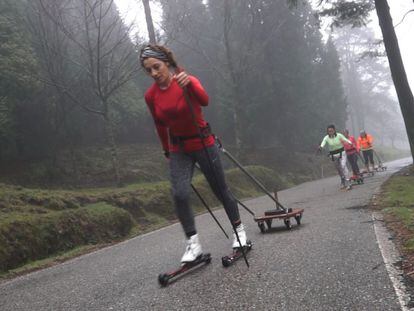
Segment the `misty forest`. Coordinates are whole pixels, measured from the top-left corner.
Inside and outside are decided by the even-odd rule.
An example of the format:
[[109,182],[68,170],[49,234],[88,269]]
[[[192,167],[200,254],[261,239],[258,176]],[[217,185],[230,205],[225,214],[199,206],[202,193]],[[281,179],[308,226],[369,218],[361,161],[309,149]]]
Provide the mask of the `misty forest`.
[[[164,157],[151,115],[144,100],[144,93],[153,82],[141,67],[138,52],[149,42],[147,28],[154,31],[151,41],[168,46],[175,54],[178,64],[201,81],[210,98],[209,106],[203,109],[205,117],[224,145],[269,187],[281,189],[334,173],[327,159],[315,153],[330,123],[341,132],[347,128],[356,138],[363,129],[374,137],[376,150],[386,160],[412,155],[413,127],[406,117],[410,112],[404,108],[414,105],[394,84],[401,72],[390,70],[391,59],[386,42],[377,39],[371,28],[365,26],[370,14],[376,14],[373,1],[352,1],[360,9],[348,11],[343,6],[331,10],[311,5],[310,1],[262,0],[156,0],[143,2],[157,8],[161,15],[139,21],[142,31],[136,32],[136,25],[126,22],[114,0],[0,0],[0,271],[5,271],[29,261],[84,245],[111,241],[157,228],[175,219],[168,186],[168,162]],[[224,163],[229,182],[234,186],[236,195],[250,198],[257,193],[245,185],[230,163]],[[215,202],[202,177],[196,174],[196,183],[210,201]],[[321,23],[332,23],[329,31],[321,31]],[[11,237],[17,229],[21,237],[12,244]],[[142,0],[136,3],[144,11]]]

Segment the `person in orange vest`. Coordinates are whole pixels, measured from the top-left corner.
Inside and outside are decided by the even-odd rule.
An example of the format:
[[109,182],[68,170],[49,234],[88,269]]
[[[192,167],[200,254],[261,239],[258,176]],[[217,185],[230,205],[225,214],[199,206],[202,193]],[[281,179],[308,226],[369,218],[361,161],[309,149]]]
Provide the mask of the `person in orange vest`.
[[374,166],[373,145],[373,137],[365,132],[365,130],[362,130],[358,139],[358,145],[363,154],[363,156],[366,168],[369,173],[370,171],[369,164],[373,165],[372,166],[372,170],[373,172],[375,168]]

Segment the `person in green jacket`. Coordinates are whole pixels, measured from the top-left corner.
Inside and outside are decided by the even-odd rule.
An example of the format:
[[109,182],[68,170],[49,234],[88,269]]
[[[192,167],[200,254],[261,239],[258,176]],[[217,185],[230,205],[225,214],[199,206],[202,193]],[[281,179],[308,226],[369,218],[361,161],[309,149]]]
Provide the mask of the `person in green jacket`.
[[343,134],[337,133],[334,125],[329,125],[327,128],[327,135],[323,139],[321,145],[318,147],[320,152],[327,144],[329,152],[329,156],[334,163],[340,177],[341,181],[341,188],[349,190],[351,189],[350,182],[347,176],[348,174],[346,164],[346,155],[343,144],[345,142],[352,144],[352,142],[346,138]]

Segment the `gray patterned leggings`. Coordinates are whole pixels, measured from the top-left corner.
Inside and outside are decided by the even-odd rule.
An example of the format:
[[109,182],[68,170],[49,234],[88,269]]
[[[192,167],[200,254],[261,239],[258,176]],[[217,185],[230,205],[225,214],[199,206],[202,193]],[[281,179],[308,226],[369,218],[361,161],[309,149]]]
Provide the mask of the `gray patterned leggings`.
[[191,180],[193,175],[195,164],[198,163],[211,188],[216,196],[222,203],[229,219],[233,223],[239,222],[240,218],[237,202],[230,192],[225,181],[224,172],[220,160],[218,147],[214,145],[206,148],[209,154],[213,164],[214,173],[211,167],[205,151],[203,150],[188,153],[180,152],[172,152],[170,155],[170,173],[171,177],[172,193],[175,205],[176,213],[187,236],[191,233],[196,232],[193,212],[189,204],[189,200],[191,188]]

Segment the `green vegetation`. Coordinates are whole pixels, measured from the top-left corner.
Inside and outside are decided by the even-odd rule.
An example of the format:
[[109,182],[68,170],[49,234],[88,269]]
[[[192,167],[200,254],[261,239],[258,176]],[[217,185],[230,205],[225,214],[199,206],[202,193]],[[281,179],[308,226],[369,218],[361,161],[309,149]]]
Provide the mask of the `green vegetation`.
[[389,179],[383,188],[383,193],[381,197],[381,205],[388,218],[388,223],[391,224],[391,228],[396,231],[398,236],[401,238],[404,249],[409,252],[414,251],[414,172],[412,168],[404,170],[399,174],[394,176]]
[[[173,205],[168,182],[162,181],[153,183],[137,183],[119,188],[95,188],[79,190],[57,190],[29,189],[18,186],[0,184],[0,272],[10,270],[32,261],[49,257],[81,246],[112,242],[161,227],[175,220]],[[227,171],[226,175],[233,192],[240,198],[253,197],[260,193],[242,174],[239,170],[234,169]],[[272,170],[258,166],[253,166],[246,168],[265,184],[269,189],[286,187],[286,183]],[[203,176],[196,176],[193,183],[210,205],[214,206],[218,204]],[[196,197],[192,198],[196,212],[205,211]]]
[[133,219],[126,211],[103,203],[99,203],[76,208],[69,208],[57,211],[38,208],[30,211],[30,205],[26,206],[28,211],[7,213],[3,215],[0,224],[0,271],[4,271],[31,260],[43,258],[60,251],[68,250],[80,245],[108,242],[127,236],[133,224]]

